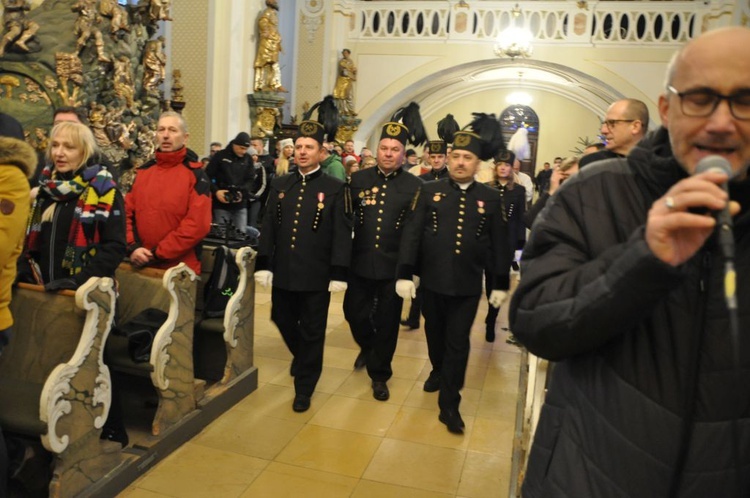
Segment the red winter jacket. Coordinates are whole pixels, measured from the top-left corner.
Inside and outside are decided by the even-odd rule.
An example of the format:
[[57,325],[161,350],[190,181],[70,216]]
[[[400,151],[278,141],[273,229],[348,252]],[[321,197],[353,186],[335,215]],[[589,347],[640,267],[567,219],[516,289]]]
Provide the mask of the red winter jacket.
[[199,162],[191,162],[193,152],[184,147],[174,152],[156,152],[156,159],[139,168],[132,188],[125,199],[127,222],[127,232],[128,254],[139,247],[150,248],[157,260],[151,265],[158,268],[168,268],[183,262],[200,275],[200,261],[196,252],[197,247],[210,230],[211,214],[210,183]]

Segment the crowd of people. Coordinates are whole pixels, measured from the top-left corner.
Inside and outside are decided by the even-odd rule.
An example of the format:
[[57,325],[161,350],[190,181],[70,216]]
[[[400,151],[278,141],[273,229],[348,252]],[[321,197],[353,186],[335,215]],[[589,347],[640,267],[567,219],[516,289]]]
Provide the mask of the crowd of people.
[[[703,34],[678,51],[669,65],[665,88],[658,105],[662,126],[648,134],[649,113],[642,101],[624,98],[611,104],[602,122],[603,145],[580,157],[560,157],[544,165],[534,179],[520,172],[518,155],[504,143],[497,118],[478,112],[466,127],[447,126],[440,140],[428,141],[415,102],[397,111],[382,127],[375,154],[365,147],[357,154],[352,140],[339,145],[321,103],[317,120],[306,115],[295,138],[279,139],[275,158],[267,152],[265,142],[241,132],[224,148],[215,142],[206,165],[188,147],[188,126],[180,114],[166,111],[158,120],[155,157],[139,169],[127,196],[117,188],[116,177],[97,153],[93,134],[74,112],[53,126],[46,155],[30,191],[27,179],[37,164],[23,143],[23,131],[15,119],[0,114],[0,209],[3,224],[0,267],[0,347],[11,340],[10,285],[17,280],[39,284],[49,291],[78,288],[90,276],[110,277],[125,256],[135,265],[167,268],[181,261],[200,273],[199,247],[214,221],[259,229],[255,282],[271,288],[271,316],[291,354],[295,412],[308,411],[321,373],[330,293],[344,292],[343,311],[359,350],[353,368],[367,370],[374,399],[386,402],[400,323],[416,329],[422,316],[432,370],[422,389],[438,392],[439,419],[451,433],[462,434],[466,427],[459,410],[470,347],[469,334],[483,292],[489,299],[485,339],[494,342],[498,307],[510,302],[510,323],[516,338],[533,353],[556,362],[529,461],[523,496],[746,496],[750,489],[748,446],[747,350],[739,333],[746,328],[750,306],[747,290],[750,139],[749,59],[750,29],[728,28]],[[511,281],[521,252],[521,281],[510,301]],[[727,171],[702,168],[708,155],[717,155]],[[127,443],[110,422],[102,436]],[[713,235],[718,222],[724,235],[718,242]],[[409,145],[424,147],[421,159]]]

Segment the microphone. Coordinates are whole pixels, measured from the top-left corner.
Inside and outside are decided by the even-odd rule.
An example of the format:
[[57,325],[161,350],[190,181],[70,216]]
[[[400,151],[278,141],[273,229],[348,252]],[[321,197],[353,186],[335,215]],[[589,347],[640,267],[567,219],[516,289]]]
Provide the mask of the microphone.
[[[729,209],[728,203],[721,211],[716,212],[717,224],[716,228],[717,232],[718,242],[725,261],[734,261],[734,247],[733,224]],[[716,155],[712,155],[704,158],[699,161],[696,167],[696,174],[702,173],[708,171],[717,171],[722,172],[732,177],[732,170],[728,160],[721,156]],[[728,193],[728,182],[725,182],[720,185],[724,191]]]

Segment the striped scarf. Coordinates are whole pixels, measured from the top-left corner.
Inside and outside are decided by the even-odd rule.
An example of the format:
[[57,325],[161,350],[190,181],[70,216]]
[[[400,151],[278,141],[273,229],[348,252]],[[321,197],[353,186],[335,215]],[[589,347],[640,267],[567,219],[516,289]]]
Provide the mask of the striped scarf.
[[84,168],[71,180],[52,179],[52,168],[48,165],[43,170],[40,176],[40,195],[35,199],[27,228],[27,252],[39,251],[42,220],[42,209],[43,199],[49,197],[55,202],[63,202],[74,198],[78,199],[76,205],[62,264],[72,275],[79,273],[96,253],[96,247],[100,240],[97,225],[106,223],[110,214],[116,193],[116,185],[110,171],[98,165]]

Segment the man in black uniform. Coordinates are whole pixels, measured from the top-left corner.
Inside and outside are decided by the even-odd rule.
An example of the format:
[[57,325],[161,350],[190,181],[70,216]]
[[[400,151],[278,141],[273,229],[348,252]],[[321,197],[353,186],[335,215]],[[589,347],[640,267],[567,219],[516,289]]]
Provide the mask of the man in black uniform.
[[358,369],[365,366],[372,381],[373,397],[383,402],[390,397],[386,382],[392,375],[391,364],[397,341],[402,300],[395,293],[395,275],[397,258],[402,229],[412,198],[423,181],[402,169],[407,140],[417,144],[425,140],[423,131],[415,135],[415,130],[422,130],[417,105],[413,103],[404,108],[403,123],[392,121],[383,126],[377,153],[377,166],[353,173],[350,180],[351,193],[354,204],[354,231],[353,254],[348,288],[343,303],[345,317],[349,324],[354,338],[361,349],[354,366]]
[[[291,368],[295,387],[294,412],[305,412],[310,406],[310,400],[322,370],[325,333],[331,292],[339,292],[346,289],[346,281],[351,252],[351,225],[347,217],[351,204],[346,183],[323,173],[319,165],[319,155],[326,131],[330,141],[335,135],[335,126],[325,128],[321,123],[307,119],[300,124],[295,146],[295,160],[299,170],[276,178],[272,181],[260,238],[255,276],[256,282],[264,286],[272,285],[272,306],[271,315],[293,357]],[[321,119],[322,109],[319,113],[319,121],[327,123],[327,119]]]
[[482,275],[488,260],[491,286],[490,304],[496,307],[504,300],[509,284],[509,274],[512,254],[508,240],[507,226],[502,216],[499,191],[475,181],[474,176],[481,161],[491,158],[498,145],[484,140],[482,136],[500,137],[499,125],[493,116],[479,115],[472,124],[473,131],[459,131],[455,135],[449,161],[450,178],[424,184],[413,200],[413,212],[404,229],[398,263],[396,293],[403,298],[415,295],[416,289],[411,275],[420,275],[423,294],[423,310],[429,355],[433,369],[425,385],[426,392],[439,390],[440,419],[452,433],[463,433],[464,423],[458,411],[470,346],[469,336],[482,291]]
[[429,163],[432,169],[428,172],[418,177],[426,181],[430,181],[448,177],[448,170],[446,166],[446,159],[447,145],[445,141],[441,140],[428,141],[429,155]]

